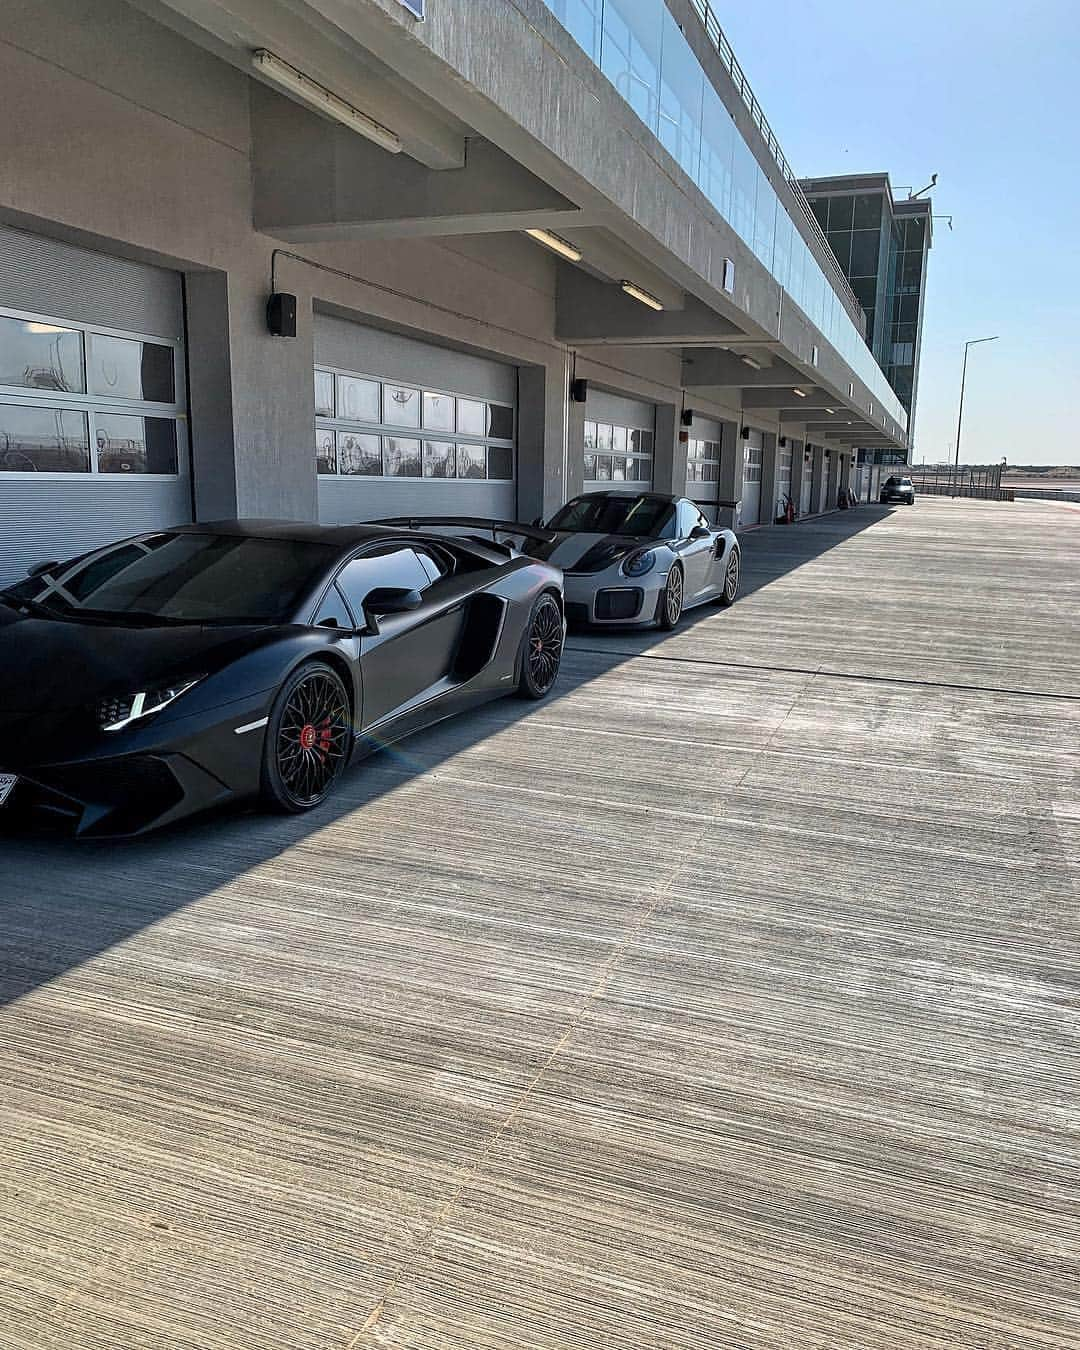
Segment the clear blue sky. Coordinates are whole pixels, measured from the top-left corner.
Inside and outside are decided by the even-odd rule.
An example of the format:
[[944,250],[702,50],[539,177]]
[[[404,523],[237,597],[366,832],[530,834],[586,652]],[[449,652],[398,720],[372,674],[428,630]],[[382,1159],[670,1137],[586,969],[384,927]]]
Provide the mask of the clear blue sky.
[[1080,3],[1076,0],[1036,0],[1021,6],[997,0],[918,0],[880,5],[861,0],[771,0],[763,5],[711,2],[794,170],[802,176],[887,170],[894,185],[921,188],[937,171],[934,210],[953,217],[953,232],[936,220],[930,265],[915,437],[915,460],[945,459],[954,443],[963,342],[998,333],[999,341],[973,348],[969,359],[962,457],[970,462],[1080,464],[1080,129]]

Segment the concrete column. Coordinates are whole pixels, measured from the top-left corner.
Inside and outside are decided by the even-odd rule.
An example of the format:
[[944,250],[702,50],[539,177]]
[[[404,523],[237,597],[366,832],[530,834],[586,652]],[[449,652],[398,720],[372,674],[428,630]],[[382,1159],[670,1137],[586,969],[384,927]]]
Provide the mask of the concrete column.
[[743,445],[738,424],[725,420],[720,422],[721,440],[721,452],[718,491],[717,525],[733,530],[742,493]]
[[813,451],[812,470],[811,513],[819,513],[824,510],[823,504],[825,491],[824,470],[824,447],[816,446]]
[[799,515],[799,504],[802,500],[802,457],[805,444],[795,436],[788,436],[787,442],[791,447],[791,500],[795,505],[795,516]]
[[682,495],[685,489],[687,447],[677,439],[680,426],[675,405],[661,403],[656,406],[656,422],[653,467],[653,487],[658,492]]
[[246,268],[222,272],[190,272],[185,275],[187,311],[191,436],[196,518],[203,520],[235,516],[315,520],[317,511],[314,447],[314,357],[311,294],[297,294],[297,338],[273,338],[267,331],[265,315],[269,271],[257,255]]
[[763,445],[760,508],[760,522],[764,525],[774,525],[777,512],[777,435],[771,432],[765,432],[763,438]]
[[[583,424],[583,405],[568,405],[568,362],[563,358],[542,366],[523,366],[519,368],[518,391],[518,517],[525,521],[549,517],[566,501],[567,452],[569,440],[570,409],[581,408],[582,415],[579,421]],[[578,479],[582,475],[579,462]]]
[[582,493],[583,488],[584,434],[584,425],[586,418],[586,403],[567,402],[567,443],[564,488],[564,500],[568,500]]
[[312,520],[317,518],[317,481],[314,456],[314,351],[312,294],[309,288],[297,285],[299,268],[286,279],[278,278],[279,288],[297,294],[297,337],[275,338],[267,332],[265,311],[269,291],[268,268],[260,255],[247,260],[244,269],[229,272],[231,363],[233,383],[233,410],[237,465],[237,508],[239,516]]
[[228,519],[237,516],[237,473],[234,432],[227,276],[222,272],[191,272],[184,277],[187,338],[189,417],[195,515],[198,520]]
[[[804,441],[796,438],[789,438],[789,443],[792,448],[792,475],[790,492],[797,516],[800,510],[802,484],[804,480]],[[808,472],[810,466],[805,466]]]

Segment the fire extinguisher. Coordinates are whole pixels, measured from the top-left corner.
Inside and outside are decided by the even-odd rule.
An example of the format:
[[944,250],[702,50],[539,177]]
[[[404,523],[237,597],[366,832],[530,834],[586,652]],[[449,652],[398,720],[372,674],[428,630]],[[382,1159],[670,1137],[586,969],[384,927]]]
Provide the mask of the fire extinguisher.
[[790,496],[786,496],[785,503],[784,517],[786,525],[794,522],[795,518],[795,510],[793,501]]

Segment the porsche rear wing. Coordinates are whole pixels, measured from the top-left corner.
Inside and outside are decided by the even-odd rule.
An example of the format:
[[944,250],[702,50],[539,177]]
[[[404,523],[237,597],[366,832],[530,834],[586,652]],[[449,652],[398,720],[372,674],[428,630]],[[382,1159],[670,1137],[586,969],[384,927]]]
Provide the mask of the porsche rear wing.
[[446,516],[406,516],[380,519],[370,522],[377,525],[418,530],[439,526],[491,531],[492,542],[498,546],[502,546],[496,536],[500,533],[516,535],[548,543],[555,542],[557,532],[515,522],[489,518]]

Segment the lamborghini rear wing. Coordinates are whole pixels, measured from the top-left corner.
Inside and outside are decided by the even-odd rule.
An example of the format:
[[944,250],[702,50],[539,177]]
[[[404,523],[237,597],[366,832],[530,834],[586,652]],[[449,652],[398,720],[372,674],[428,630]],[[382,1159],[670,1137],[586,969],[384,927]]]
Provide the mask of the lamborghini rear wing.
[[420,530],[438,526],[491,531],[492,542],[499,544],[498,533],[516,535],[549,543],[556,539],[558,533],[518,522],[476,517],[436,516],[403,516],[392,518],[385,518],[370,522],[378,525]]

